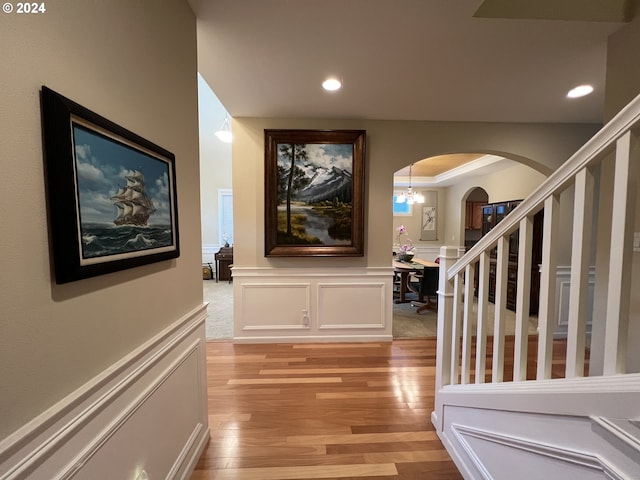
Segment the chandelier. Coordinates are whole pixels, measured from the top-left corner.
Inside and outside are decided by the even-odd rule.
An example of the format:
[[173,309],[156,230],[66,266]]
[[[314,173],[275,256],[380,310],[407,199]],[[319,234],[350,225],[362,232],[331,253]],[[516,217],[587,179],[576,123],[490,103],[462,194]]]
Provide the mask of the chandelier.
[[220,140],[226,143],[232,142],[232,134],[228,114],[225,114],[225,118],[223,123],[221,127],[215,134]]
[[425,200],[423,195],[417,192],[414,192],[412,188],[412,168],[413,164],[410,165],[409,186],[406,194],[402,193],[396,197],[396,203],[403,203],[412,204],[417,203],[422,204]]

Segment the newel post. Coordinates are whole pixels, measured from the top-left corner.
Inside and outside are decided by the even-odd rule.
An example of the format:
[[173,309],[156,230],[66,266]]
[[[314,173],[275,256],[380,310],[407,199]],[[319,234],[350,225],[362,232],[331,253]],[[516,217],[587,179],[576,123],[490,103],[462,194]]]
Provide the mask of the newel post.
[[[447,271],[455,262],[458,258],[458,247],[444,246],[440,248],[439,260],[440,264],[439,272],[438,305],[437,342],[435,388],[436,392],[435,404],[436,410],[434,414],[442,423],[442,406],[439,400],[439,392],[442,387],[451,383],[452,326],[453,318],[454,281],[447,279]],[[437,430],[441,430],[442,425],[436,425]]]

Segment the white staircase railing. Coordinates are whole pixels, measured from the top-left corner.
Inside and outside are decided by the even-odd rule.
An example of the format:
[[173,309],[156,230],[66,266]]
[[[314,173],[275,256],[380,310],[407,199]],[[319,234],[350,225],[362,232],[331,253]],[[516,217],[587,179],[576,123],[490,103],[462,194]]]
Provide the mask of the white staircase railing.
[[[545,381],[552,378],[553,325],[556,320],[556,273],[558,265],[558,251],[564,246],[570,253],[570,284],[564,380],[592,375],[612,376],[626,373],[627,341],[631,287],[631,275],[639,154],[636,131],[640,124],[640,96],[638,96],[488,234],[458,260],[458,248],[443,247],[440,256],[440,274],[435,418],[444,416],[438,396],[442,389],[453,392],[457,386],[468,392],[472,384],[489,383],[485,371],[493,384],[504,383],[507,268],[510,235],[519,231],[519,250],[513,357],[513,374],[507,379],[510,383]],[[533,216],[540,211],[544,211],[535,378],[527,379],[528,345],[536,338],[528,333]],[[495,248],[495,305],[493,318],[488,315],[488,294],[490,255]],[[596,264],[595,289],[598,293],[592,305],[588,295],[589,272]],[[593,328],[592,347],[588,348],[587,313],[593,316]],[[493,337],[487,342],[488,322],[493,322]],[[479,270],[477,289],[474,293],[475,268]],[[585,370],[585,357],[593,367]],[[487,353],[488,342],[492,344],[492,351]]]

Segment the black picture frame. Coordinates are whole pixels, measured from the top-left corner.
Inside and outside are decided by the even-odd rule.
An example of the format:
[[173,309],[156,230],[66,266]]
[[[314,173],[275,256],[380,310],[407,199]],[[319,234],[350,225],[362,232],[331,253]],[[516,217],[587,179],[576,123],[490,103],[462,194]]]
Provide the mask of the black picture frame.
[[366,130],[297,130],[265,129],[265,257],[351,257],[364,255],[364,199]]
[[61,284],[180,257],[175,165],[175,156],[170,152],[50,89],[44,85],[41,90],[41,101],[46,185],[48,205],[50,240],[56,284]]

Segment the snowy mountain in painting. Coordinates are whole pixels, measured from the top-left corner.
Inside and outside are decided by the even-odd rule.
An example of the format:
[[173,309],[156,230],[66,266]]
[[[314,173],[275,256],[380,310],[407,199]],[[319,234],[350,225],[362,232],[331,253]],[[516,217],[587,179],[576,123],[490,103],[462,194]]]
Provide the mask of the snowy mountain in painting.
[[335,166],[328,167],[309,164],[302,167],[306,175],[311,180],[305,188],[298,191],[295,196],[295,200],[307,203],[316,203],[324,201],[332,201],[336,198],[345,203],[350,203],[352,195],[352,176],[350,172]]

